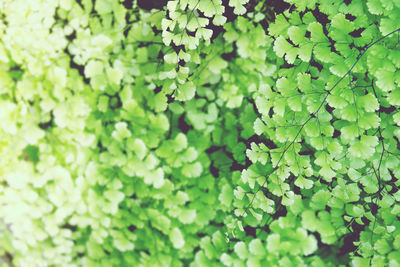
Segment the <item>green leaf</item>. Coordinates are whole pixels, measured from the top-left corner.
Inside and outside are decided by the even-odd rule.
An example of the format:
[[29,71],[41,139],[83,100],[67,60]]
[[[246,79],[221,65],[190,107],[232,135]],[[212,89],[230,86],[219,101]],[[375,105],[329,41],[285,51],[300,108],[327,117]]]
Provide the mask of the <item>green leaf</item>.
[[188,53],[186,53],[182,50],[181,49],[178,55],[180,60],[181,59],[185,61],[185,62],[189,62],[191,58],[191,55]]
[[312,87],[311,82],[311,78],[310,74],[306,73],[298,73],[297,76],[297,84],[299,88],[302,92],[306,91],[310,91]]
[[212,242],[217,250],[222,250],[223,252],[226,248],[226,240],[224,236],[221,232],[222,231],[217,231],[212,234]]
[[357,267],[362,267],[370,265],[370,260],[369,258],[355,257],[351,260],[352,266]]
[[381,120],[377,114],[375,113],[368,113],[359,118],[358,125],[362,128],[366,130],[370,129],[371,128],[376,128],[378,127]]
[[299,49],[296,47],[291,47],[287,52],[285,56],[286,61],[290,64],[293,64],[296,59]]
[[315,210],[324,210],[328,202],[331,197],[331,192],[323,190],[320,190],[314,194],[311,201],[310,206],[311,207]]
[[281,245],[280,239],[280,235],[277,233],[272,233],[268,235],[267,240],[267,248],[268,252],[273,252],[271,253],[278,252],[280,249],[280,243]]
[[327,101],[328,103],[331,107],[341,109],[347,106],[348,104],[348,102],[343,98],[339,96],[333,94],[329,94],[328,98],[327,96]]
[[179,217],[179,221],[180,221],[184,224],[190,224],[194,222],[196,218],[196,210],[192,209],[183,209],[180,214]]
[[191,99],[194,97],[196,88],[193,82],[189,81],[183,84],[178,87],[176,95],[176,99],[180,101],[186,101]]
[[[345,15],[339,13],[334,16],[331,21],[331,26],[336,29],[343,33],[343,34],[347,34],[353,31],[354,30],[354,26],[352,22],[346,19]],[[338,38],[333,37],[336,39]]]
[[352,168],[349,168],[348,171],[348,175],[352,181],[357,182],[358,182],[359,178],[360,180],[361,174],[359,172]]
[[211,240],[210,236],[206,236],[201,239],[200,244],[201,249],[204,251],[206,256],[211,259],[216,257],[217,252],[211,241]]
[[382,34],[382,35],[386,35],[395,30],[398,28],[398,24],[395,22],[399,19],[399,15],[396,13],[393,14],[395,15],[391,18],[381,18],[380,22],[380,26],[379,28]]
[[368,0],[367,3],[368,10],[370,13],[375,15],[379,15],[383,14],[384,10],[383,8],[380,0]]
[[[163,36],[165,32],[167,32],[168,29],[173,30],[176,24],[176,21],[171,20],[164,18],[161,21],[162,31],[163,29]],[[186,23],[185,24],[186,26]]]
[[227,19],[222,15],[216,15],[213,20],[213,24],[216,26],[220,26],[224,25]]
[[363,176],[360,181],[360,183],[364,186],[363,190],[368,194],[372,194],[377,192],[379,188],[378,188],[376,180],[374,180],[371,176],[367,175],[368,176]]
[[320,170],[319,173],[327,182],[331,182],[333,177],[337,174],[330,168],[329,164],[324,164]]
[[283,15],[284,14],[280,14],[275,17],[275,22],[269,25],[269,33],[273,36],[277,37],[278,36],[285,36],[286,33],[287,35],[287,31],[290,26],[290,25],[286,19]]
[[305,41],[305,36],[306,30],[307,29],[296,26],[291,26],[288,30],[288,35],[291,40],[292,40],[294,44],[298,45]]
[[246,244],[244,242],[240,241],[241,242],[236,243],[234,247],[234,250],[237,255],[238,255],[241,260],[244,260],[248,258],[249,254]]
[[156,209],[148,208],[147,211],[149,218],[150,216],[151,221],[151,225],[157,229],[161,231],[165,234],[168,234],[171,222],[169,218],[161,213],[157,210]]
[[175,136],[173,144],[173,148],[172,149],[176,152],[180,152],[184,149],[187,148],[188,144],[187,138],[186,135],[180,132]]
[[215,57],[215,58],[211,60],[208,64],[208,67],[210,71],[216,74],[218,74],[222,72],[220,71],[228,67],[228,63],[220,57]]
[[103,73],[104,68],[104,64],[101,62],[97,60],[89,60],[88,64],[85,67],[85,75],[87,78],[91,78],[97,75],[102,75]]
[[[255,208],[259,208],[263,210],[264,212],[272,214],[274,210],[273,205],[274,207],[274,202],[271,200],[265,197],[263,193],[260,191],[258,191],[255,198],[254,197],[253,206]],[[247,196],[252,199],[251,193]]]
[[313,181],[308,179],[306,179],[302,176],[300,175],[295,181],[295,185],[299,187],[299,188],[306,189],[310,189],[313,185]]
[[196,33],[196,37],[201,38],[203,38],[205,40],[210,40],[211,36],[212,38],[213,31],[210,29],[202,28],[198,28],[200,29],[197,29]]
[[370,112],[374,112],[379,109],[379,104],[377,100],[373,94],[370,93],[365,95],[357,97],[357,105],[363,108],[365,111]]
[[359,130],[356,124],[351,124],[349,125],[344,127],[340,130],[341,132],[341,138],[342,138],[347,141],[351,141],[353,140],[359,136]]
[[294,196],[295,198],[294,192],[290,191],[286,193],[287,194],[282,197],[282,205],[289,206],[293,205],[295,200]]
[[342,118],[345,120],[352,122],[356,121],[358,117],[357,108],[353,105],[347,105],[346,107],[342,109],[341,114],[342,112]]
[[298,52],[298,57],[305,62],[309,62],[311,58],[313,48],[313,44],[309,43],[301,43]]
[[337,59],[331,60],[329,61],[333,63],[334,63],[329,69],[333,74],[339,77],[343,77],[347,72],[349,68],[348,67],[343,60],[344,59],[338,58]]
[[120,203],[125,197],[125,196],[122,192],[115,190],[108,190],[104,192],[104,197],[110,201],[111,203],[116,204]]
[[392,105],[400,106],[400,89],[398,88],[397,88],[391,92],[388,97],[388,102]]
[[161,93],[159,93],[149,100],[149,105],[157,112],[162,112],[166,110],[168,106],[167,100],[168,102],[168,100],[165,94]]
[[400,126],[400,111],[396,113],[395,113],[393,117],[394,122],[398,125]]
[[373,148],[364,143],[360,141],[356,141],[349,149],[350,155],[352,155],[354,157],[359,157],[363,159],[366,159],[372,156],[375,151]]
[[264,116],[268,116],[269,111],[272,105],[269,100],[265,97],[261,96],[257,96],[255,99],[256,106],[258,111]]
[[168,10],[171,11],[171,12],[176,10],[177,8],[178,2],[180,1],[176,0],[173,0],[175,1],[168,1],[167,6]]
[[128,126],[126,122],[119,122],[115,124],[115,129],[112,133],[112,137],[119,141],[124,140],[122,139],[128,138],[131,136],[131,132],[130,131],[127,127]]
[[172,243],[174,248],[179,249],[183,247],[185,243],[185,241],[182,233],[179,228],[175,227],[170,231],[169,236],[169,237]]
[[260,239],[253,239],[249,244],[249,252],[253,255],[258,257],[262,257],[264,256],[266,252],[264,246],[261,241]]
[[311,210],[312,209],[308,209],[304,211],[303,212],[301,216],[302,220],[302,224],[304,228],[310,231],[316,231],[316,230],[318,226],[318,220],[315,215],[315,211]]
[[122,252],[129,251],[133,250],[134,248],[134,244],[130,241],[122,236],[121,236],[118,238],[113,240],[113,243],[118,250]]
[[106,70],[107,77],[111,84],[120,85],[122,79],[124,74],[119,68],[115,68],[107,67]]
[[335,234],[335,230],[332,225],[330,221],[326,220],[322,220],[322,221],[318,223],[318,233],[319,231],[322,237],[322,242],[329,243],[333,243],[333,242],[326,238],[330,236],[334,236]]
[[[253,127],[254,131],[257,135],[261,135],[265,132],[266,132],[268,128],[267,127],[264,123],[260,118],[256,118],[255,122],[254,120],[254,125]],[[398,116],[399,118],[399,122],[400,120],[400,115]]]
[[389,69],[380,68],[376,73],[375,75],[377,78],[376,84],[379,88],[385,92],[393,91],[396,88],[394,82],[394,71],[393,71]]
[[[327,147],[328,150],[331,155],[334,156],[338,155],[342,152],[343,148],[338,142],[332,142],[328,144]],[[353,138],[354,139],[356,136]]]
[[165,183],[164,176],[164,172],[162,168],[156,168],[158,169],[148,172],[148,173],[145,177],[144,182],[147,184],[151,184],[155,187],[153,188],[161,188],[164,184]]
[[246,8],[243,6],[250,1],[249,0],[229,0],[229,6],[230,6],[234,8],[234,13],[237,15],[242,15],[246,13]]
[[274,45],[273,49],[278,57],[283,57],[285,53],[287,53],[292,47],[289,42],[287,42],[285,38],[281,35],[275,40]]
[[286,102],[287,102],[285,98],[278,98],[280,99],[276,99],[274,103],[274,110],[278,116],[279,115],[280,117],[284,117],[286,106]]
[[246,156],[254,163],[259,162],[264,165],[267,163],[268,159],[268,152],[267,154],[268,149],[264,144],[260,144],[259,146],[253,142],[252,144],[251,142],[251,149],[247,149],[246,152]]
[[302,247],[303,253],[306,257],[307,256],[315,252],[318,248],[318,243],[314,235],[308,235],[305,240],[302,241]]
[[362,135],[361,140],[355,142],[349,149],[350,155],[363,159],[367,159],[371,157],[375,152],[374,146],[375,147],[378,143],[378,138],[375,136],[363,136]]
[[187,177],[191,178],[198,177],[201,175],[203,169],[201,164],[200,162],[197,162],[193,163],[185,164],[182,168],[182,174]]
[[209,21],[209,19],[208,18],[204,18],[193,16],[192,17],[188,23],[187,22],[186,29],[192,32],[196,31],[196,29],[201,28],[203,28],[208,25]]
[[316,43],[320,43],[329,42],[328,38],[325,35],[323,31],[323,28],[321,24],[317,22],[313,22],[309,24],[307,29],[311,34],[311,40]]
[[288,98],[287,101],[290,108],[292,110],[296,112],[301,112],[302,110],[302,97],[301,95],[299,96],[293,96]]
[[164,55],[164,59],[166,63],[171,64],[177,64],[179,60],[178,57],[178,55],[174,52]]
[[318,121],[316,119],[312,119],[305,125],[304,129],[307,136],[311,137],[315,137],[320,136],[320,131]]
[[36,146],[29,145],[25,148],[25,152],[29,159],[30,160],[35,163],[37,163],[39,160],[39,148]]
[[205,0],[201,0],[198,5],[199,10],[201,10],[204,14],[205,16],[210,18],[217,14],[221,14],[224,12],[224,8],[221,4],[221,1],[219,0],[218,1],[214,0],[209,0],[211,1]]
[[220,193],[218,198],[220,202],[224,205],[229,207],[233,199],[233,190],[231,186],[229,184],[225,184],[222,189],[221,193]]
[[111,0],[105,0],[103,1],[96,1],[95,4],[95,9],[98,14],[104,14],[111,13],[113,5]]
[[225,253],[223,253],[220,258],[220,261],[226,266],[232,266],[233,262],[233,258],[229,255]]
[[[323,43],[322,43],[315,46],[313,51],[316,58],[324,63],[332,63],[335,58],[333,53],[331,52],[330,48],[327,44]],[[332,70],[336,72],[337,70],[335,69]]]
[[310,143],[314,148],[318,150],[322,150],[325,149],[326,145],[325,137],[321,135],[322,136],[312,137],[310,139]]
[[387,241],[388,240],[383,239],[379,239],[376,243],[375,241],[374,248],[377,252],[378,251],[379,254],[384,255],[385,255],[391,251],[392,251],[392,247],[391,246]]
[[377,146],[379,142],[378,141],[378,137],[376,136],[365,136],[365,135],[361,137],[361,142],[365,143],[372,147],[376,147]]

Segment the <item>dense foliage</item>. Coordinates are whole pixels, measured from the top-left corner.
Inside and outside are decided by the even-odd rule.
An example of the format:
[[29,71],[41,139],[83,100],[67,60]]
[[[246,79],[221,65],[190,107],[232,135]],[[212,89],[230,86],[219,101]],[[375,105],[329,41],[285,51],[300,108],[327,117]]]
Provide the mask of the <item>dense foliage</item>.
[[265,0],[173,0],[167,1],[77,0],[2,0],[0,6],[0,253],[3,266],[251,266],[400,266],[400,181],[400,53],[399,38],[400,2],[395,0]]

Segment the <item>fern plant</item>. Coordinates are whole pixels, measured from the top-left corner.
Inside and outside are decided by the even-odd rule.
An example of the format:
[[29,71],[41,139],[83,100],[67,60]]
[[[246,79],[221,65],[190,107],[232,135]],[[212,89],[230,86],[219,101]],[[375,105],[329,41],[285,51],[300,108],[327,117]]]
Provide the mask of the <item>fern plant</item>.
[[208,0],[132,1],[105,0],[15,1],[0,1],[0,138],[0,228],[1,266],[304,266],[400,266],[399,182],[400,114],[399,29],[397,24],[400,8],[398,1],[368,0],[336,1],[314,0],[302,1]]

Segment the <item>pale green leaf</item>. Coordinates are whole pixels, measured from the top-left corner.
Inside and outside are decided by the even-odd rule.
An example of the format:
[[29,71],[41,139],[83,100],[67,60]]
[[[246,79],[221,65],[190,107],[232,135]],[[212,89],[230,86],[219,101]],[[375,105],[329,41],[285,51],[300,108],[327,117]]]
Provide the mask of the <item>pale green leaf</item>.
[[176,95],[176,99],[180,101],[185,101],[189,100],[193,98],[195,94],[195,90],[196,88],[193,82],[189,81],[183,84],[178,87]]
[[179,249],[183,247],[185,243],[185,241],[182,233],[180,229],[176,227],[174,227],[169,234],[169,237],[174,247],[174,248]]
[[388,97],[388,101],[391,105],[400,106],[400,89],[398,88],[397,88],[391,92]]
[[264,246],[261,241],[260,239],[253,239],[249,244],[249,252],[253,255],[259,257],[260,257],[264,256],[266,252]]
[[213,24],[217,26],[221,26],[221,25],[225,24],[226,20],[226,16],[225,18],[223,15],[216,15],[213,20]]
[[194,222],[196,218],[196,210],[192,209],[183,209],[180,214],[179,217],[179,221],[180,221],[184,224],[190,224]]
[[191,178],[198,177],[201,175],[202,171],[202,166],[200,162],[194,162],[196,163],[191,163],[185,164],[182,168],[182,174],[187,177]]
[[247,248],[246,244],[244,242],[240,241],[241,242],[236,243],[234,247],[234,250],[237,255],[238,255],[241,260],[243,260],[247,259],[249,254]]

